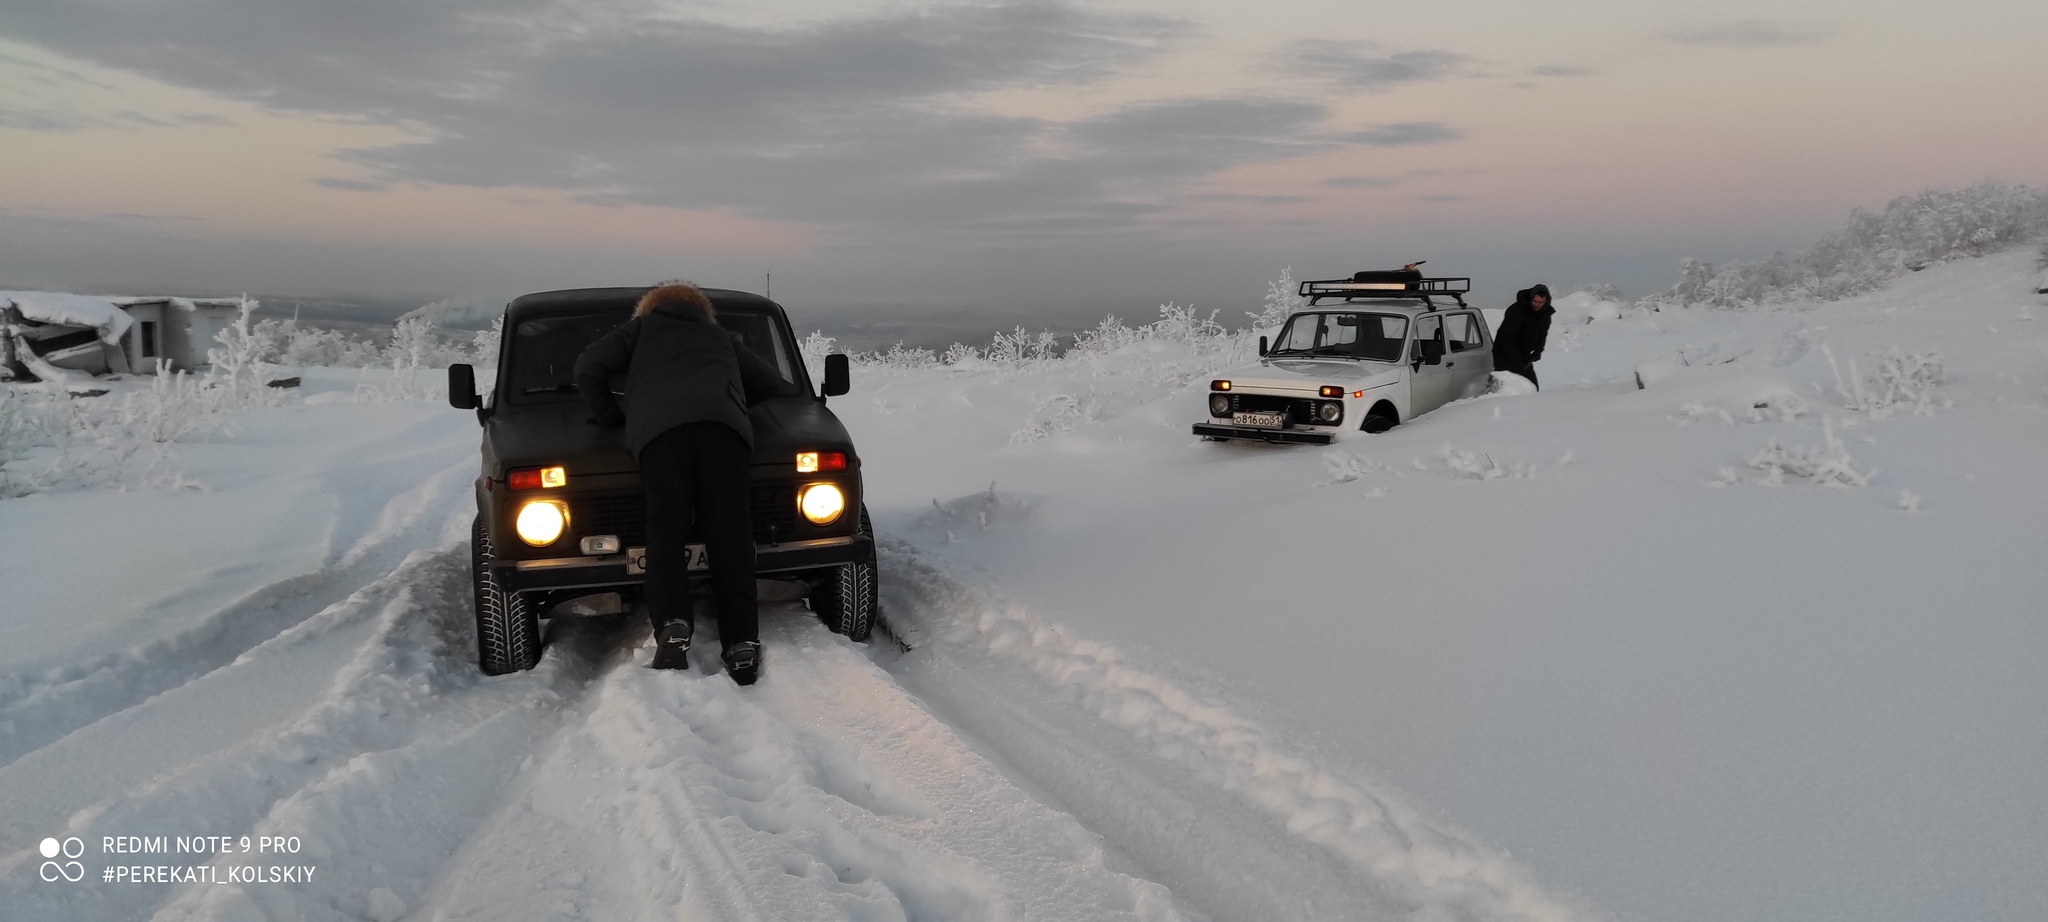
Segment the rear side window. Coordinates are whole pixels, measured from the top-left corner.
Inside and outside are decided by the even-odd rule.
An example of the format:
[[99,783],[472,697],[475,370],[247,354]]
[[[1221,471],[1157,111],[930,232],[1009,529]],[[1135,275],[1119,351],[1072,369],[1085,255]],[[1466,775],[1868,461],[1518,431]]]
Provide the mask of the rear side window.
[[1415,336],[1418,344],[1427,341],[1442,343],[1442,315],[1430,314],[1417,319]]
[[1455,352],[1467,351],[1481,348],[1484,344],[1482,328],[1473,315],[1466,313],[1448,314],[1444,319],[1446,335],[1450,351]]

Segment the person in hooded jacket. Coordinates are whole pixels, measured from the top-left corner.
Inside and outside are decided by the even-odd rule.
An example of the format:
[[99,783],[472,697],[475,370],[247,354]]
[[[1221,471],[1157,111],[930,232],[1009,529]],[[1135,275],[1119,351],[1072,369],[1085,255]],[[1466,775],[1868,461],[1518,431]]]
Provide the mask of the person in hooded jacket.
[[[755,551],[749,501],[753,434],[747,407],[789,387],[773,367],[717,324],[709,298],[690,282],[669,282],[653,288],[637,303],[631,320],[587,346],[575,365],[575,384],[599,426],[624,426],[628,444],[636,458],[647,503],[646,600],[657,639],[653,668],[685,669],[693,630],[687,555],[693,520],[707,555],[725,665],[736,682],[752,685],[760,670]],[[610,378],[625,375],[623,409],[610,391]]]
[[1515,303],[1506,309],[1495,335],[1493,354],[1495,370],[1519,374],[1540,388],[1533,365],[1541,358],[1555,309],[1552,305],[1550,291],[1545,284],[1536,284],[1530,288],[1519,291]]

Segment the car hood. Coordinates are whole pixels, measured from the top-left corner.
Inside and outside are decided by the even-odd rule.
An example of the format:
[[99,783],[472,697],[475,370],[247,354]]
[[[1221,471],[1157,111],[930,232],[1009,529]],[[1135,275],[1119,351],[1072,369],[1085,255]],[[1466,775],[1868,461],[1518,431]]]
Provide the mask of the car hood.
[[1253,388],[1270,391],[1298,391],[1313,395],[1321,385],[1339,384],[1350,390],[1382,386],[1399,381],[1400,369],[1398,365],[1370,361],[1299,358],[1265,359],[1218,374],[1215,378],[1232,380],[1233,389]]
[[850,434],[826,405],[810,397],[787,397],[768,400],[750,409],[750,421],[754,430],[754,463],[791,465],[796,453],[802,451],[843,451],[856,458]]
[[[601,428],[587,422],[588,410],[580,403],[564,403],[558,406],[526,408],[492,416],[487,425],[485,462],[493,477],[513,467],[560,464],[581,475],[637,472],[637,464],[627,447],[623,428]],[[826,406],[808,397],[773,398],[751,408],[748,415],[754,432],[753,463],[789,466],[797,451],[839,450],[854,456],[852,440],[844,426]]]

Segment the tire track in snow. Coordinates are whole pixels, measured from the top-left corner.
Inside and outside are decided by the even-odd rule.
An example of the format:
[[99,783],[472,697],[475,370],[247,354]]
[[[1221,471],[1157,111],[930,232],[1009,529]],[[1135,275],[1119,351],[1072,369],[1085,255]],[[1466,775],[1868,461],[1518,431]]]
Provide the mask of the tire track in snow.
[[609,671],[579,717],[549,744],[503,802],[503,808],[457,856],[416,913],[440,919],[553,918],[764,920],[1180,919],[1163,888],[1107,869],[1099,840],[1070,819],[1034,801],[929,714],[868,659],[864,648],[832,635],[799,605],[778,605],[763,610],[768,662],[761,683],[743,690],[717,671],[715,638],[700,635],[691,672],[649,671],[644,628],[631,663]]
[[1606,918],[1605,913],[1545,888],[1501,850],[1431,817],[1384,782],[1342,774],[1215,701],[1191,693],[1168,678],[1123,664],[1114,649],[1072,635],[957,579],[901,541],[884,539],[880,547],[886,603],[893,618],[917,639],[917,647],[890,666],[909,688],[1052,795],[1184,899],[1221,918],[1300,919],[1380,917],[1556,922]]
[[[0,675],[0,767],[76,730],[227,665],[245,653],[337,603],[364,584],[389,573],[408,553],[445,542],[443,520],[465,503],[475,463],[472,457],[446,465],[436,458],[449,452],[437,450],[425,454],[441,467],[385,500],[358,535],[345,528],[361,511],[345,514],[328,563],[315,572],[293,576],[261,586],[171,635],[117,653],[43,672]],[[173,617],[178,601],[176,597],[157,602],[158,617]],[[343,495],[344,506],[355,499]]]
[[[27,916],[89,920],[142,918],[167,901],[166,918],[256,915],[286,918],[365,918],[377,908],[367,902],[376,887],[424,880],[488,810],[536,740],[548,735],[562,716],[561,703],[581,696],[609,644],[602,626],[565,624],[538,670],[489,680],[476,672],[466,543],[431,552],[416,552],[390,573],[336,604],[322,620],[373,617],[376,628],[313,708],[248,743],[72,815],[66,829],[72,835],[298,835],[307,847],[298,857],[321,868],[312,885],[236,885],[138,886],[87,881],[60,891],[36,886],[28,852],[0,865],[0,904],[41,912]],[[253,856],[232,855],[218,864],[248,863]]]

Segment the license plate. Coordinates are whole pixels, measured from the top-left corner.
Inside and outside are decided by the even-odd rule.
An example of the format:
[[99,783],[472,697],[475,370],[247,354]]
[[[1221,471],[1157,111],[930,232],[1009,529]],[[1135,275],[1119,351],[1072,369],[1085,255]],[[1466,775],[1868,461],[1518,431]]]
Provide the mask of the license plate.
[[[701,544],[690,544],[685,547],[686,570],[694,572],[708,571],[709,565],[705,546]],[[643,546],[627,549],[627,575],[644,575],[646,550]]]
[[1233,415],[1232,420],[1235,425],[1271,428],[1283,428],[1286,421],[1285,413],[1239,412]]

